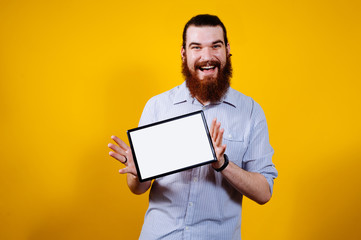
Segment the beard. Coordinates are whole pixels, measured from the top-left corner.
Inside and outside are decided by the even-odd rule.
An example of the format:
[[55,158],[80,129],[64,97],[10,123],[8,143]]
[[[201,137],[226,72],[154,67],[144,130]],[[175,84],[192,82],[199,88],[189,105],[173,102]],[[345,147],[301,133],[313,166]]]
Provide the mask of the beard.
[[195,72],[191,72],[188,66],[186,56],[182,64],[182,73],[186,80],[186,84],[192,96],[196,98],[202,102],[219,102],[226,93],[230,85],[230,79],[232,76],[232,68],[231,63],[230,56],[227,56],[225,65],[222,69],[220,62],[215,60],[203,62],[196,62],[194,65],[194,69],[198,69],[203,66],[206,66],[207,64],[216,66],[218,68],[217,77],[206,77],[202,80],[200,80]]

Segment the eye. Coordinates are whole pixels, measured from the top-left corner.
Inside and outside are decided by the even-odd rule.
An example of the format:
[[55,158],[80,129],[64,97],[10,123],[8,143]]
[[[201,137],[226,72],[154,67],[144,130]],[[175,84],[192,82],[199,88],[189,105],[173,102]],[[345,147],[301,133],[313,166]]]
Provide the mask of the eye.
[[214,49],[221,48],[221,45],[219,44],[215,44],[217,45],[213,45],[213,47]]
[[201,48],[198,46],[192,46],[191,49],[194,49],[197,50]]

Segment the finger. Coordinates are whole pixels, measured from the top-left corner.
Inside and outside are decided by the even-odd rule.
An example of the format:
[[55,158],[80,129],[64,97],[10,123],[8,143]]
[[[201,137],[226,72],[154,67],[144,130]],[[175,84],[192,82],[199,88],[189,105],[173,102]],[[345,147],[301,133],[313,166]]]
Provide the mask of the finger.
[[221,124],[219,121],[215,126],[214,132],[213,135],[213,139],[215,142],[219,134],[219,131]]
[[225,144],[223,145],[222,145],[221,149],[220,156],[224,155],[226,148],[226,144]]
[[128,168],[126,167],[119,170],[120,175],[121,174],[125,174],[129,172]]
[[109,152],[109,155],[122,163],[125,164],[127,163],[127,158],[125,156],[115,152],[110,151],[112,152]]
[[216,125],[217,120],[215,117],[212,121],[210,132],[211,138],[213,139],[215,125]]
[[218,134],[216,139],[215,142],[216,146],[221,146],[222,144],[223,137],[224,131],[224,129],[222,129],[218,132],[220,133]]
[[113,150],[113,151],[122,155],[126,155],[128,153],[125,151],[117,145],[110,143],[108,145],[109,148]]
[[123,141],[119,138],[118,137],[113,135],[113,136],[110,137],[120,146],[120,147],[126,151],[128,151],[129,147],[126,145],[124,141]]
[[126,167],[119,170],[120,175],[121,174],[125,174],[129,173],[137,177],[138,177],[137,172],[132,171],[129,167]]

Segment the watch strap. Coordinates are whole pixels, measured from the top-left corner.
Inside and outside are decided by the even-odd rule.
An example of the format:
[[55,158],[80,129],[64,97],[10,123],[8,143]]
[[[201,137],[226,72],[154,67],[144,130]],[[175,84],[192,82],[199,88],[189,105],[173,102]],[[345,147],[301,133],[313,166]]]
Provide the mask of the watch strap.
[[218,169],[214,169],[215,171],[220,172],[223,170],[228,166],[229,162],[228,156],[225,154],[224,155],[224,161],[223,165],[219,168]]

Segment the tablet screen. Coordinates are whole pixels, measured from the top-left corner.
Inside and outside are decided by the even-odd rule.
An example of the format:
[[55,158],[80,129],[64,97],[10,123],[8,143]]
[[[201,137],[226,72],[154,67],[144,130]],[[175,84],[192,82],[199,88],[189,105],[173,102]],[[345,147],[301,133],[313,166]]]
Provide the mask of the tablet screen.
[[199,111],[184,115],[136,128],[127,131],[128,136],[134,160],[140,181],[145,181],[202,165],[213,162],[217,160],[203,111]]

